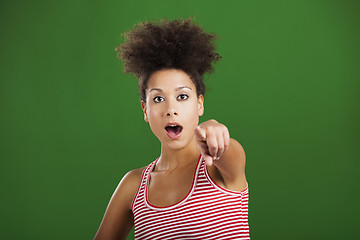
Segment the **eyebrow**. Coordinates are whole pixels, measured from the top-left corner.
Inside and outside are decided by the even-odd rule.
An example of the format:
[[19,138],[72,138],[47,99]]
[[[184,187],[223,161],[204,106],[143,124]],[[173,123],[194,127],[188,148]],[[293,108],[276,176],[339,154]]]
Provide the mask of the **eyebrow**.
[[[182,89],[187,88],[191,90],[192,90],[190,87],[186,86],[181,86],[179,87],[178,87],[174,90],[177,91],[178,91]],[[163,92],[163,90],[159,88],[152,88],[149,92],[149,93],[154,90],[154,91],[158,91]]]

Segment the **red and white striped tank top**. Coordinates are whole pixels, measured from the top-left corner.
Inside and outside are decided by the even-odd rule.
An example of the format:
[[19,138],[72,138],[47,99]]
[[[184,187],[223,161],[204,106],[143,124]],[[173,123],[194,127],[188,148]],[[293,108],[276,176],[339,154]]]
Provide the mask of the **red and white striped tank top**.
[[159,239],[163,240],[168,239],[182,239],[186,240],[195,239],[205,240],[216,239],[250,239],[248,221],[248,186],[243,191],[238,192],[225,189],[213,182],[208,174],[205,162],[200,155],[194,175],[191,189],[185,198],[178,203],[165,207],[156,207],[149,202],[147,194],[150,175],[158,159],[155,160],[144,169],[140,186],[133,200],[132,209],[134,217],[135,233],[135,239],[149,239],[154,240]]

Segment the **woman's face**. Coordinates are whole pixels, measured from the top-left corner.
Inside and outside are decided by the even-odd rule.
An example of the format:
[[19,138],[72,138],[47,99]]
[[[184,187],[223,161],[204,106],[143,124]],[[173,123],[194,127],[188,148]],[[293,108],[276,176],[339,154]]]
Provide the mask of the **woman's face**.
[[180,149],[186,147],[194,137],[194,128],[199,124],[199,116],[203,116],[203,95],[197,97],[196,88],[190,77],[184,71],[175,69],[164,69],[153,73],[148,80],[146,92],[146,104],[143,100],[141,103],[144,113],[145,121],[148,122],[152,131],[157,137],[159,139],[163,146],[167,146],[173,149]]

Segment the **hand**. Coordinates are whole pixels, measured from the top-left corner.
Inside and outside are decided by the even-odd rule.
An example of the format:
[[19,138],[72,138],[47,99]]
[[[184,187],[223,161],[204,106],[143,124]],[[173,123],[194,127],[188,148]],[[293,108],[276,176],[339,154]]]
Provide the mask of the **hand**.
[[219,160],[228,148],[230,143],[230,137],[229,132],[226,126],[217,122],[216,120],[209,120],[202,123],[194,129],[195,137],[200,151],[205,160],[206,164],[209,166],[213,164],[213,160]]

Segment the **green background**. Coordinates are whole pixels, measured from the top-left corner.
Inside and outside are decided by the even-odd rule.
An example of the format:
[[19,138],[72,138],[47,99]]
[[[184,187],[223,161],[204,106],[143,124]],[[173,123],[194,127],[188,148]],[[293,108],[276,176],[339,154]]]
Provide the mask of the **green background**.
[[124,74],[114,49],[121,41],[120,34],[141,21],[166,17],[170,19],[193,16],[208,31],[218,34],[218,52],[224,57],[215,67],[214,74],[206,76],[205,115],[199,120],[204,121],[213,118],[228,126],[231,136],[243,144],[247,157],[246,173],[250,192],[249,221],[251,239],[360,239],[359,229],[360,201],[359,191],[360,97],[360,1],[354,1],[144,1],[96,1],[74,0],[52,1],[0,1],[0,121],[1,239],[92,239],[98,228],[108,202],[119,181],[127,171],[147,165],[160,154],[160,144],[144,121],[137,91],[137,82],[134,77]]

